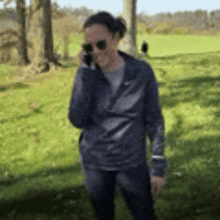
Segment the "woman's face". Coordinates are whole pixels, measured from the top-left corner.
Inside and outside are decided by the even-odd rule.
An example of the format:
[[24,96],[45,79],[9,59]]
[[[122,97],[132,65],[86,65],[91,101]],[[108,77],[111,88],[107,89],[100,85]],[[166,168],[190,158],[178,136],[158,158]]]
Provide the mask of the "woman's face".
[[[105,26],[97,24],[95,24],[85,29],[85,43],[91,44],[93,48],[93,50],[91,53],[95,60],[95,61],[101,68],[108,69],[110,68],[117,58],[117,46],[119,38],[118,37],[118,32],[113,39],[112,35]],[[103,40],[106,41],[107,45],[106,49],[102,50],[97,47],[96,43]]]

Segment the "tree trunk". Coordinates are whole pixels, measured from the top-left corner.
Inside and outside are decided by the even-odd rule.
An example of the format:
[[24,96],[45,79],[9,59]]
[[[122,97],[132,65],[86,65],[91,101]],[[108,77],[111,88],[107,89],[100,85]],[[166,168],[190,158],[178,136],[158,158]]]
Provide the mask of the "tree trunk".
[[122,46],[122,49],[129,54],[134,55],[138,54],[137,53],[136,42],[136,1],[138,0],[123,0],[123,16],[126,22],[127,26],[127,32],[124,37],[124,42]]
[[18,51],[18,65],[26,65],[30,63],[29,59],[28,58],[27,47],[26,30],[26,23],[25,6],[25,0],[16,0],[17,15],[18,35],[18,43],[17,47]]
[[30,33],[32,40],[34,52],[34,56],[32,64],[28,66],[25,72],[25,75],[29,75],[27,74],[33,75],[37,73],[40,73],[48,71],[53,67],[57,68],[57,66],[62,66],[56,59],[54,55],[53,48],[52,28],[51,21],[51,5],[50,0],[31,0],[32,8],[31,22],[30,29]]
[[56,65],[60,65],[57,61],[55,57],[53,45],[52,25],[52,23],[51,18],[52,20],[51,13],[51,0],[47,0],[45,1],[44,14],[45,26],[44,30],[45,42],[44,41],[45,45],[46,57],[48,58],[49,62],[52,62],[56,64]]

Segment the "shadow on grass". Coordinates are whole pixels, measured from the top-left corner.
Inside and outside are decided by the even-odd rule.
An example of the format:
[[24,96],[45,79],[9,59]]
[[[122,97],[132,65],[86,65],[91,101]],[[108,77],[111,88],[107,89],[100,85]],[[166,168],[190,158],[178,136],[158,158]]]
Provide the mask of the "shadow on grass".
[[219,107],[220,105],[220,92],[216,92],[212,91],[212,88],[220,88],[220,77],[211,77],[207,76],[205,77],[196,77],[177,81],[166,84],[166,86],[170,92],[170,94],[168,95],[163,95],[161,96],[162,104],[163,106],[168,107],[174,107],[180,103],[188,102],[191,103],[193,102],[200,105],[204,107],[208,107],[212,106]]
[[[76,219],[92,219],[93,215],[88,196],[86,190],[82,185],[76,185],[72,187],[65,187],[61,190],[48,190],[42,187],[42,190],[32,189],[26,189],[26,193],[21,197],[14,199],[1,200],[1,204],[0,219],[16,219],[20,216],[28,214],[31,220],[36,213],[42,213],[47,215],[49,219],[56,219],[55,217],[62,214],[63,218],[62,219],[73,219],[68,217],[69,215],[77,217]],[[76,164],[75,166],[55,168],[40,170],[32,175],[26,176],[25,175],[20,177],[16,180],[11,183],[16,184],[22,181],[25,177],[30,181],[38,178],[43,176],[45,172],[47,176],[53,175],[62,176],[63,173],[70,173],[79,172],[80,168],[80,164]],[[0,189],[2,187],[0,184]]]
[[10,89],[12,90],[17,89],[29,88],[29,86],[27,84],[19,82],[15,82],[17,83],[11,83],[7,85],[0,85],[0,92],[3,92]]
[[[95,220],[94,213],[92,207],[90,203],[88,194],[86,189],[84,186],[75,184],[73,187],[64,187],[60,190],[49,190],[45,189],[45,186],[42,190],[32,189],[26,189],[26,191],[23,195],[19,197],[15,195],[14,199],[1,200],[1,204],[0,219],[15,220],[19,219],[26,220],[32,219],[33,220],[38,220],[38,214],[44,217],[41,219],[50,220],[54,220],[58,219],[67,220],[73,219],[82,220]],[[81,165],[78,163],[73,166],[66,167],[52,168],[37,171],[31,175],[24,175],[20,177],[16,180],[11,183],[19,186],[19,182],[24,181],[25,178],[31,181],[36,180],[46,174],[46,176],[54,175],[55,176],[62,176],[62,174],[70,173],[71,176],[80,175]],[[116,191],[115,193],[115,197],[118,201],[116,207],[117,216],[128,216],[128,220],[130,219],[130,213],[125,203],[123,203],[120,192]],[[0,196],[1,194],[1,184],[0,186]],[[120,209],[123,209],[123,213],[121,213]],[[43,186],[43,182],[41,185]]]
[[38,109],[34,109],[34,110],[31,111],[33,112],[24,115],[16,116],[18,117],[8,118],[4,118],[0,119],[0,124],[3,124],[8,122],[11,121],[17,122],[18,120],[22,120],[22,119],[31,117],[35,114],[39,114],[43,113],[42,110]]
[[[220,181],[219,174],[219,149],[220,135],[204,135],[199,138],[186,139],[181,137],[185,132],[183,122],[180,116],[176,115],[176,122],[171,130],[168,134],[170,147],[174,154],[175,155],[169,157],[169,176],[168,181],[164,189],[164,193],[158,196],[155,208],[159,219],[168,220],[174,219],[189,220],[206,219],[215,220],[219,219],[220,189],[219,185]],[[194,130],[193,125],[190,130]]]
[[19,215],[27,214],[27,213],[33,217],[36,213],[43,213],[51,217],[59,215],[63,215],[65,216],[70,214],[76,216],[80,219],[85,220],[83,219],[90,219],[91,216],[87,218],[85,212],[91,212],[90,207],[87,207],[88,199],[89,199],[83,186],[68,188],[58,191],[51,191],[29,192],[33,194],[32,198],[26,198],[18,200],[7,202],[1,202],[1,209],[3,210],[1,214],[2,218],[0,219],[11,217],[11,219],[15,219],[15,217]]
[[[200,216],[207,215],[209,220],[216,220],[219,212],[220,195],[219,182],[219,167],[217,166],[217,149],[216,154],[212,152],[216,149],[208,146],[216,145],[220,140],[219,136],[210,137],[206,136],[195,141],[187,140],[182,140],[180,144],[177,140],[181,138],[181,130],[177,129],[183,125],[180,119],[169,133],[171,148],[174,150],[178,148],[183,154],[176,154],[169,158],[170,176],[162,194],[155,198],[155,210],[159,220],[188,220],[199,219]],[[72,187],[64,187],[60,190],[47,190],[45,187],[40,190],[34,189],[27,189],[22,197],[11,199],[1,200],[1,204],[0,219],[8,220],[27,219],[37,220],[38,213],[45,216],[41,219],[50,220],[62,219],[65,220],[75,219],[82,220],[95,220],[93,212],[86,189],[80,185],[75,185]],[[24,175],[13,181],[12,184],[17,185],[25,179],[32,181],[41,177],[53,175],[62,177],[62,174],[71,173],[72,176],[79,175],[80,171],[80,164],[75,164],[74,166],[51,168],[40,170],[30,175]],[[201,172],[195,172],[187,171],[179,166],[186,165],[203,158],[208,160],[212,155],[216,155],[213,161],[207,162],[209,166]],[[125,203],[121,197],[120,192],[116,192],[116,200],[117,218],[122,220],[125,215],[129,217],[130,215]],[[178,172],[182,175],[172,175],[171,172]],[[0,195],[2,193],[0,184]],[[41,186],[45,185],[42,182]],[[206,150],[202,151],[204,147]]]
[[75,62],[71,61],[61,61],[62,67],[62,68],[67,69],[65,68],[78,67],[80,66]]

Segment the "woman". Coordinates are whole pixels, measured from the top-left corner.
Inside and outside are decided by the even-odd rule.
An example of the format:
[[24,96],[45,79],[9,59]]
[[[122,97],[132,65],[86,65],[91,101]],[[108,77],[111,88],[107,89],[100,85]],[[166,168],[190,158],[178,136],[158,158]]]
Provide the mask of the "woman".
[[[166,166],[166,160],[163,155],[164,147],[164,130],[163,119],[158,98],[158,90],[153,71],[149,65],[144,61],[139,60],[117,49],[118,44],[120,39],[122,39],[126,31],[126,27],[122,18],[115,19],[112,15],[106,12],[100,12],[89,17],[86,21],[83,28],[85,36],[85,42],[82,46],[82,50],[80,54],[81,64],[76,76],[71,97],[68,117],[71,123],[76,127],[82,129],[80,140],[80,150],[82,161],[82,165],[85,171],[85,184],[88,191],[91,203],[94,209],[97,220],[114,220],[114,196],[116,181],[120,186],[121,192],[135,220],[150,220],[155,219],[153,207],[153,201],[151,193],[151,184],[158,194],[165,183],[164,177]],[[146,133],[153,142],[154,140],[152,161],[153,167],[150,174],[149,173],[145,158],[146,154]],[[91,59],[84,57],[89,54]],[[90,66],[88,60],[92,61]]]

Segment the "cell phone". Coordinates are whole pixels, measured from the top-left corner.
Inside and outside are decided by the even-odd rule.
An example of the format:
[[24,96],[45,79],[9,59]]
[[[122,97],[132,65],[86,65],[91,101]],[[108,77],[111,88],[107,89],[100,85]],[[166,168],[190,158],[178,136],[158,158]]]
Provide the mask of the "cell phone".
[[87,55],[84,55],[83,63],[84,61],[88,67],[89,66],[90,66],[93,59],[91,54],[87,53]]
[[95,62],[94,61],[93,57],[88,51],[86,55],[84,55],[83,62],[86,63],[87,66],[90,67],[92,63],[93,61],[95,65],[95,69],[100,69],[99,65]]

